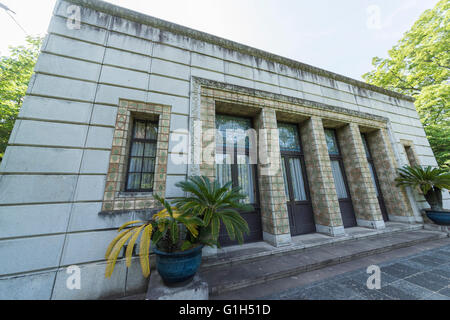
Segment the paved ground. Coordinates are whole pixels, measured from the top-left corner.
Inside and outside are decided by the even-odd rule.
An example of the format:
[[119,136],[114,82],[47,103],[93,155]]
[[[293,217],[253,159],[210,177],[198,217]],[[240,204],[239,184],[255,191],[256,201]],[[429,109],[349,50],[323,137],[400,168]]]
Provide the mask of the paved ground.
[[[315,300],[322,299],[330,300],[343,299],[387,300],[398,299],[406,300],[427,299],[439,299],[450,300],[450,239],[446,239],[424,243],[408,248],[397,249],[386,253],[371,256],[314,271],[303,273],[297,276],[274,281],[264,284],[227,293],[214,297],[214,299],[270,299],[274,300],[283,299],[311,299]],[[369,276],[366,272],[367,266],[376,264],[381,268],[381,290],[368,290],[366,283]]]

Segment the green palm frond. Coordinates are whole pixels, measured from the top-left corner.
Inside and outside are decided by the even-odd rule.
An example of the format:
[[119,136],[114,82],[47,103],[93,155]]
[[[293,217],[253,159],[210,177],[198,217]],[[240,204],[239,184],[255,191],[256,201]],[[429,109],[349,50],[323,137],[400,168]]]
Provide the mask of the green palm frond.
[[397,170],[400,177],[396,178],[397,186],[408,186],[414,188],[418,188],[424,193],[422,194],[426,194],[432,189],[450,189],[450,172],[446,172],[445,170],[439,168],[435,168],[430,166],[426,167],[416,166],[412,167],[410,166],[406,166]]
[[175,199],[174,203],[181,211],[188,212],[203,219],[203,226],[207,232],[203,232],[203,236],[211,240],[211,242],[217,245],[222,222],[225,227],[228,235],[231,240],[237,239],[242,245],[244,233],[249,233],[248,223],[240,216],[239,211],[249,211],[254,209],[250,206],[242,203],[242,200],[246,199],[245,195],[241,193],[241,188],[235,187],[233,188],[231,182],[221,186],[217,181],[211,182],[208,177],[202,176],[194,176],[185,181],[177,183],[177,187],[181,188],[189,196]]

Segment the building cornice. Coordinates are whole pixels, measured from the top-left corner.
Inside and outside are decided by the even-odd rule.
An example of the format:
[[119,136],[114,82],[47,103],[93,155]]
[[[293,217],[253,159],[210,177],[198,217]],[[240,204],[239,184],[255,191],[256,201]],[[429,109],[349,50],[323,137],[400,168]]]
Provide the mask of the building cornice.
[[322,69],[284,57],[222,38],[203,32],[186,27],[160,19],[128,9],[99,0],[63,0],[68,2],[128,20],[184,36],[213,44],[245,54],[257,57],[311,73],[342,82],[361,88],[377,92],[392,97],[414,102],[415,98],[382,88],[354,79]]

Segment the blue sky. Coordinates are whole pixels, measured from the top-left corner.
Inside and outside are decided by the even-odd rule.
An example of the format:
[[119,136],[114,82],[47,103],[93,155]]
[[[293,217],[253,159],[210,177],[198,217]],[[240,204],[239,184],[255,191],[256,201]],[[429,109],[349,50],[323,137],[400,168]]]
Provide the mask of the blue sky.
[[[360,80],[361,75],[371,70],[371,61],[374,56],[386,57],[388,51],[416,21],[422,12],[435,6],[438,0],[251,0],[110,0],[109,2],[160,18],[248,45]],[[45,34],[50,20],[55,0],[0,0],[17,13],[15,17],[29,34]],[[5,12],[0,11],[0,55],[8,54],[8,45],[17,45],[24,42],[24,33]]]

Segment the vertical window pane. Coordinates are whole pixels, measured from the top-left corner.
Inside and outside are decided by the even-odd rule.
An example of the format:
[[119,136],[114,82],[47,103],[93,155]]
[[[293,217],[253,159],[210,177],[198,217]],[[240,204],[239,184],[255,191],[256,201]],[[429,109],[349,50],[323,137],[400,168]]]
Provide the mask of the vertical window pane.
[[149,173],[154,172],[155,170],[155,158],[144,158],[143,162],[142,171],[142,172]]
[[220,186],[224,186],[227,183],[232,181],[231,172],[231,165],[225,164],[217,164],[216,167],[216,178]]
[[133,137],[137,139],[145,139],[146,124],[145,122],[137,121],[135,123],[134,131],[134,135]]
[[371,175],[372,182],[375,188],[377,197],[379,196],[379,192],[376,182],[375,173],[373,165],[373,163],[369,162],[369,167]]
[[142,170],[142,158],[138,158],[132,157],[130,160],[130,167],[129,172],[139,172],[139,174]]
[[285,159],[283,156],[281,160],[282,168],[283,172],[284,184],[286,199],[288,201],[290,200],[289,189],[287,177],[287,173],[285,163]]
[[339,161],[331,161],[332,171],[332,172],[334,179],[337,195],[339,199],[346,199],[348,198],[348,194],[346,188],[342,171],[340,166]]
[[326,129],[325,130],[325,134],[327,146],[328,148],[329,154],[338,155],[339,155],[339,151],[336,138],[335,132],[334,130]]
[[132,148],[131,151],[131,156],[141,156],[142,158],[144,151],[144,143],[138,142],[133,142]]
[[232,144],[236,143],[241,146],[249,147],[249,138],[246,131],[252,128],[252,119],[231,116],[225,115],[216,115],[216,128],[222,133],[223,140],[217,138],[217,145],[221,146],[225,144]]
[[291,173],[292,184],[294,196],[295,201],[303,201],[307,200],[305,189],[302,169],[301,162],[299,158],[290,158],[289,161],[289,166]]
[[127,188],[127,189],[132,190],[136,190],[140,189],[139,187],[141,174],[131,173],[128,175]]
[[[254,191],[255,191],[253,178],[252,165],[248,164],[238,164],[238,185],[243,189],[240,191],[248,197],[241,202],[245,203],[249,203],[250,204],[255,202]],[[248,155],[247,157],[247,163],[248,163]]]
[[147,190],[151,190],[153,187],[153,179],[154,175],[150,173],[144,173],[142,176],[141,189]]
[[151,140],[157,140],[158,130],[158,125],[155,123],[147,123],[146,130],[146,139]]
[[154,143],[146,143],[145,145],[145,149],[144,156],[147,157],[155,157],[156,155],[156,144]]
[[280,146],[280,151],[290,151],[301,152],[299,134],[297,125],[293,124],[278,123],[278,127]]

